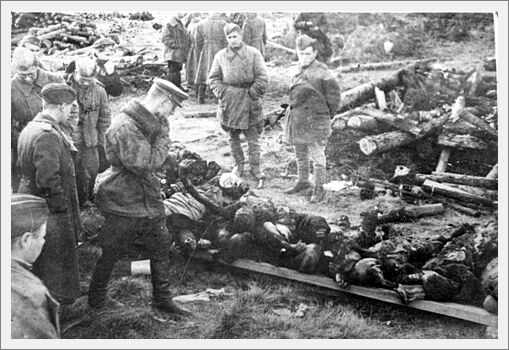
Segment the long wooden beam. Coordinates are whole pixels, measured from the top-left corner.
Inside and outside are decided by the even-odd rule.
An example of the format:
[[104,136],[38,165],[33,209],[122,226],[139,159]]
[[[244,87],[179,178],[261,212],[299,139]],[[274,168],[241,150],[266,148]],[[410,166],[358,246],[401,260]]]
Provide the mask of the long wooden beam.
[[215,261],[224,265],[240,269],[309,284],[341,292],[348,293],[421,310],[465,320],[486,325],[497,325],[498,321],[498,316],[490,313],[484,309],[479,307],[448,302],[438,302],[426,300],[422,300],[414,301],[406,305],[401,302],[397,293],[389,290],[378,288],[371,288],[353,285],[345,289],[338,286],[333,279],[322,275],[316,275],[306,274],[290,269],[244,259],[238,259],[230,263],[225,262],[221,260],[217,261],[209,254],[196,251],[193,257],[210,261]]

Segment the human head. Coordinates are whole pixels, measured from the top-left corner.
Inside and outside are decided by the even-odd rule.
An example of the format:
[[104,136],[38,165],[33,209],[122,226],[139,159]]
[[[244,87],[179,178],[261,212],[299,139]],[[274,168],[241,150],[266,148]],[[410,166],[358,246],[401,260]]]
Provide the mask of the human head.
[[315,47],[317,41],[306,35],[299,35],[296,40],[296,44],[297,54],[299,62],[302,67],[306,67],[310,65],[315,59],[317,55],[317,51]]
[[232,23],[228,23],[228,24],[224,26],[223,30],[229,45],[232,48],[239,48],[242,44],[242,39],[241,28],[236,24]]
[[44,110],[48,112],[58,123],[63,124],[68,123],[69,116],[73,107],[73,103],[76,99],[76,93],[73,88],[64,83],[51,83],[44,86],[41,92]]
[[46,224],[49,214],[48,207],[45,200],[39,197],[27,194],[13,194],[11,197],[11,256],[30,264],[36,260],[40,253],[45,242]]
[[76,69],[75,80],[81,88],[86,88],[94,84],[95,80],[96,73],[97,71],[95,61],[90,58],[86,56],[81,56],[76,61]]
[[102,38],[97,40],[96,40],[92,46],[92,47],[95,51],[95,52],[99,59],[107,59],[107,56],[113,52],[116,44],[112,39],[108,38]]
[[173,114],[176,107],[182,107],[181,102],[189,98],[190,97],[175,85],[169,81],[159,78],[155,78],[153,83],[143,102],[143,104],[148,110],[154,114],[158,113],[166,117]]
[[12,58],[12,67],[15,74],[15,78],[24,84],[28,85],[32,85],[37,78],[38,70],[38,63],[36,57],[34,53],[28,49],[24,47],[19,47],[14,50]]

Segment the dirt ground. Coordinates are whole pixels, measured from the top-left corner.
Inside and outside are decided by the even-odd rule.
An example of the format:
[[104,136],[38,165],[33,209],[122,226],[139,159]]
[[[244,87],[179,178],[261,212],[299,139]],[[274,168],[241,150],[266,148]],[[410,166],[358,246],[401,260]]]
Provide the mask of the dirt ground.
[[[186,258],[173,256],[174,270],[171,275],[182,282],[174,286],[175,295],[200,292],[208,288],[227,288],[233,295],[207,303],[201,302],[187,305],[198,317],[183,321],[156,315],[148,306],[151,288],[148,276],[136,277],[130,276],[129,263],[125,260],[116,269],[111,285],[111,295],[128,306],[121,310],[106,310],[97,315],[87,310],[84,298],[80,299],[75,309],[63,314],[63,335],[67,338],[341,338],[485,338],[485,327],[468,322],[417,311],[343,294],[327,295],[327,291],[302,285],[229,270],[193,261],[182,278]],[[385,211],[406,204],[397,198],[383,197],[361,201],[356,190],[328,192],[324,203],[310,204],[306,195],[284,195],[283,190],[291,186],[295,179],[283,177],[286,165],[293,157],[293,149],[282,141],[282,129],[277,125],[262,134],[262,167],[267,176],[264,189],[252,190],[259,196],[271,198],[276,205],[289,205],[298,211],[322,215],[332,224],[342,215],[348,215],[353,226],[360,223],[359,213],[376,206]],[[215,104],[199,105],[193,96],[172,118],[170,135],[172,142],[183,143],[189,150],[199,153],[204,159],[217,161],[227,172],[233,165],[226,135],[215,118],[184,118],[183,111],[215,109]],[[440,57],[440,64],[466,71],[478,65],[484,57],[494,55],[494,42],[473,38],[466,42],[428,42],[424,48],[424,57]],[[160,51],[159,36],[152,27],[153,23],[165,24],[169,14],[154,12],[155,20],[146,22],[118,19],[125,29],[120,41],[133,49],[145,47]],[[393,226],[409,235],[425,235],[442,232],[449,227],[467,222],[473,223],[489,217],[473,218],[448,209],[444,215],[421,219],[414,223]],[[287,101],[285,76],[292,57],[282,53],[274,62],[268,62],[271,81],[269,91],[264,100],[264,110],[269,111]],[[86,292],[91,272],[98,255],[98,248],[86,242],[80,249],[82,268],[82,289]],[[344,90],[385,75],[389,71],[369,71],[343,74],[339,79]],[[289,14],[266,15],[269,37],[279,37],[291,26],[292,18]],[[272,311],[276,308],[295,308],[301,302],[312,307],[304,319],[298,319],[279,316]],[[128,100],[143,95],[144,91],[133,89],[127,94],[111,100],[114,117]],[[329,169],[329,180],[341,180],[339,172]],[[110,22],[97,20],[99,29],[108,30]],[[248,178],[253,189],[256,183]]]

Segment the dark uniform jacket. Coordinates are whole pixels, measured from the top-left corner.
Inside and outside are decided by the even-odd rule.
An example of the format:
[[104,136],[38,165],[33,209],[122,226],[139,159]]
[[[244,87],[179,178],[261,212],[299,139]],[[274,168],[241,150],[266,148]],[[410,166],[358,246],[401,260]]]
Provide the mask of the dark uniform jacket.
[[113,122],[111,126],[106,133],[105,146],[106,155],[111,165],[101,176],[95,201],[100,210],[104,212],[121,216],[154,218],[164,215],[164,207],[161,195],[161,184],[155,173],[163,164],[167,156],[170,144],[169,135],[160,135],[160,120],[137,101],[132,101]]
[[42,104],[41,91],[44,86],[50,83],[63,83],[65,82],[62,76],[56,73],[49,72],[39,68],[37,71],[37,77],[32,86],[27,86],[14,77],[11,81],[11,145],[15,147],[20,132],[38,113],[42,111]]
[[223,31],[224,27],[227,23],[225,19],[219,16],[214,15],[209,17],[204,20],[199,22],[196,32],[195,39],[196,46],[200,54],[197,71],[196,73],[195,84],[205,84],[215,55],[219,51],[227,46],[227,41]]
[[79,107],[79,118],[78,125],[74,133],[73,138],[75,144],[82,144],[88,147],[93,147],[104,144],[104,136],[107,129],[111,123],[111,112],[106,91],[103,84],[97,80],[86,89],[79,86],[75,79],[75,73],[68,78],[68,84],[73,87],[77,94],[77,100]]
[[315,60],[306,68],[298,68],[296,74],[292,75],[290,86],[290,106],[287,110],[287,117],[285,123],[285,138],[290,142],[294,144],[299,144],[313,143],[328,139],[331,133],[331,118],[338,109],[341,96],[339,86],[337,81],[326,65]]
[[210,88],[219,99],[218,117],[223,127],[245,130],[252,126],[260,124],[263,117],[261,97],[264,95],[268,84],[268,75],[266,66],[260,52],[253,47],[243,44],[239,50],[235,51],[228,47],[218,52],[214,59],[209,76],[208,83]]
[[11,338],[16,339],[52,339],[59,338],[59,325],[58,312],[59,304],[49,293],[47,289],[39,278],[38,278],[29,270],[30,266],[23,262],[12,259],[11,262]]
[[20,135],[18,145],[18,164],[22,177],[18,192],[32,194],[46,199],[50,212],[47,227],[46,243],[39,257],[34,265],[34,272],[41,278],[52,294],[58,300],[72,300],[80,295],[78,264],[76,249],[78,238],[81,230],[74,165],[71,154],[73,146],[72,141],[53,118],[41,112],[25,128]]
[[255,17],[253,18],[248,18],[244,23],[242,29],[243,41],[248,45],[254,47],[259,50],[263,57],[265,57],[265,47],[267,39],[266,26],[264,20],[259,17]]
[[186,30],[179,18],[172,16],[168,24],[164,28],[162,32],[161,42],[163,43],[163,56],[165,60],[173,61],[181,63],[185,63],[186,62],[189,46],[189,44]]

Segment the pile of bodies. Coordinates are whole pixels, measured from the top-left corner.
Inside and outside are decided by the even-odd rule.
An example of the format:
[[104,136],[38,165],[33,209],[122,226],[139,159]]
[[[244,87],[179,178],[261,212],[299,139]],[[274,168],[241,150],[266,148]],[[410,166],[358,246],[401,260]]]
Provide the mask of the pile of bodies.
[[419,239],[410,239],[401,235],[388,225],[378,225],[378,211],[361,213],[362,222],[359,227],[350,227],[348,216],[340,216],[336,231],[332,232],[325,218],[296,212],[288,207],[277,207],[269,200],[255,196],[242,180],[229,173],[218,175],[220,168],[215,162],[206,162],[196,154],[182,148],[168,162],[162,179],[164,196],[168,214],[167,225],[183,252],[189,254],[198,248],[211,248],[217,253],[219,258],[228,261],[240,258],[266,262],[308,273],[326,274],[333,278],[344,288],[351,284],[385,288],[396,291],[405,303],[421,299],[484,305],[490,312],[497,312],[498,285],[497,272],[498,240],[498,223],[493,220],[481,225],[463,225],[442,234]]

